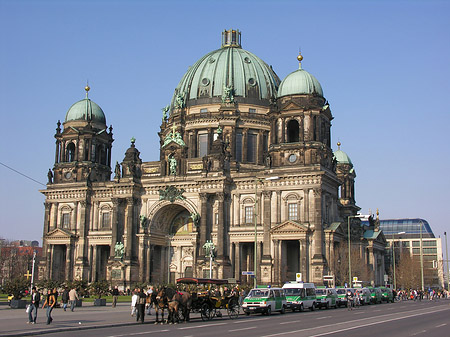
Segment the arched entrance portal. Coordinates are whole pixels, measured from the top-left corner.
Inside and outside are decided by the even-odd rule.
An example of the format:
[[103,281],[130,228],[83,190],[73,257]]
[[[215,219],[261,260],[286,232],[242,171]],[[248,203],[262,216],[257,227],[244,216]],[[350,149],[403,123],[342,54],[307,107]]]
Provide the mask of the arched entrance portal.
[[151,242],[153,252],[151,262],[151,278],[152,282],[167,283],[175,283],[176,278],[183,277],[193,276],[195,256],[195,250],[197,238],[197,231],[189,211],[182,205],[174,203],[166,205],[160,209],[152,220],[152,231],[155,235]]

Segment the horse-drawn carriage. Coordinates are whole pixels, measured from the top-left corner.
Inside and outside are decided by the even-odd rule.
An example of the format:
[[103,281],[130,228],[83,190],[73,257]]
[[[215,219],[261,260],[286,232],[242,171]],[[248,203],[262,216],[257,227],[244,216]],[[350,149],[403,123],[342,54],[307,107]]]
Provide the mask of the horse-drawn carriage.
[[[233,289],[228,290],[226,286],[229,283],[228,280],[218,279],[194,278],[180,278],[176,280],[177,284],[184,284],[189,290],[192,299],[190,312],[199,312],[203,321],[210,320],[216,317],[222,317],[220,309],[226,309],[230,319],[234,319],[238,317],[240,309],[239,298],[239,294]],[[220,286],[222,289],[219,290]]]

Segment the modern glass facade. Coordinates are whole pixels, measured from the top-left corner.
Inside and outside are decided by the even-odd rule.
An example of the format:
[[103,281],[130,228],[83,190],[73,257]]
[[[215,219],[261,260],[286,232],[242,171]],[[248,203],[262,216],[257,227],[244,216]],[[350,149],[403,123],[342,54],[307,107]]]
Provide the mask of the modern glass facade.
[[[380,228],[383,232],[386,238],[386,239],[392,239],[393,236],[397,237],[398,233],[405,232],[401,237],[408,238],[420,238],[421,226],[422,228],[422,238],[435,238],[434,234],[430,226],[426,220],[416,218],[414,219],[394,219],[380,220]],[[362,224],[368,226],[370,222],[366,221],[362,221]]]

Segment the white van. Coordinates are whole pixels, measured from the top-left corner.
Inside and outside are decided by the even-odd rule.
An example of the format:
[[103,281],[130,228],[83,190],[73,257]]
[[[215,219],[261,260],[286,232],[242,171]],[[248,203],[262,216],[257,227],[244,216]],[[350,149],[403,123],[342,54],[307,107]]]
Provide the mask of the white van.
[[269,286],[267,287],[259,287],[255,289],[252,289],[244,300],[242,307],[243,310],[246,315],[250,315],[250,313],[261,313],[269,315],[274,311],[278,311],[282,314],[286,313],[285,312],[286,306],[286,299],[283,288],[272,288]]
[[297,310],[302,311],[305,309],[315,310],[317,305],[316,302],[315,286],[314,283],[294,282],[289,282],[284,284],[282,288],[284,289],[287,302],[287,308],[291,309],[293,312]]

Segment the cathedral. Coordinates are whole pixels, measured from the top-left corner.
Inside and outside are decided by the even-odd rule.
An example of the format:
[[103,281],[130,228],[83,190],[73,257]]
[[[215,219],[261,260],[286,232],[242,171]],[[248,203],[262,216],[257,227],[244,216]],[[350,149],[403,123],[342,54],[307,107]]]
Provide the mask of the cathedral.
[[[120,163],[111,163],[113,128],[107,125],[104,111],[89,98],[89,86],[85,88],[87,97],[71,105],[62,124],[58,121],[56,131],[55,163],[49,171],[47,188],[41,191],[45,196],[45,209],[43,239],[43,257],[39,266],[39,278],[62,280],[85,279],[90,282],[105,279],[121,287],[128,287],[137,282],[172,283],[179,277],[205,277],[232,278],[244,283],[253,283],[253,273],[259,284],[278,284],[295,279],[299,272],[303,280],[323,284],[325,276],[334,275],[336,266],[335,251],[339,246],[347,245],[348,238],[371,270],[374,284],[383,284],[385,244],[384,236],[377,226],[364,227],[356,216],[359,209],[355,202],[354,186],[356,174],[352,162],[345,152],[331,149],[331,123],[333,116],[318,79],[302,68],[302,55],[297,55],[298,67],[281,81],[272,68],[255,55],[241,47],[241,31],[225,30],[222,34],[221,48],[204,55],[184,74],[175,90],[171,103],[163,111],[159,135],[160,157],[155,161],[142,161],[134,138]],[[210,247],[214,258],[211,264],[208,252]]]

